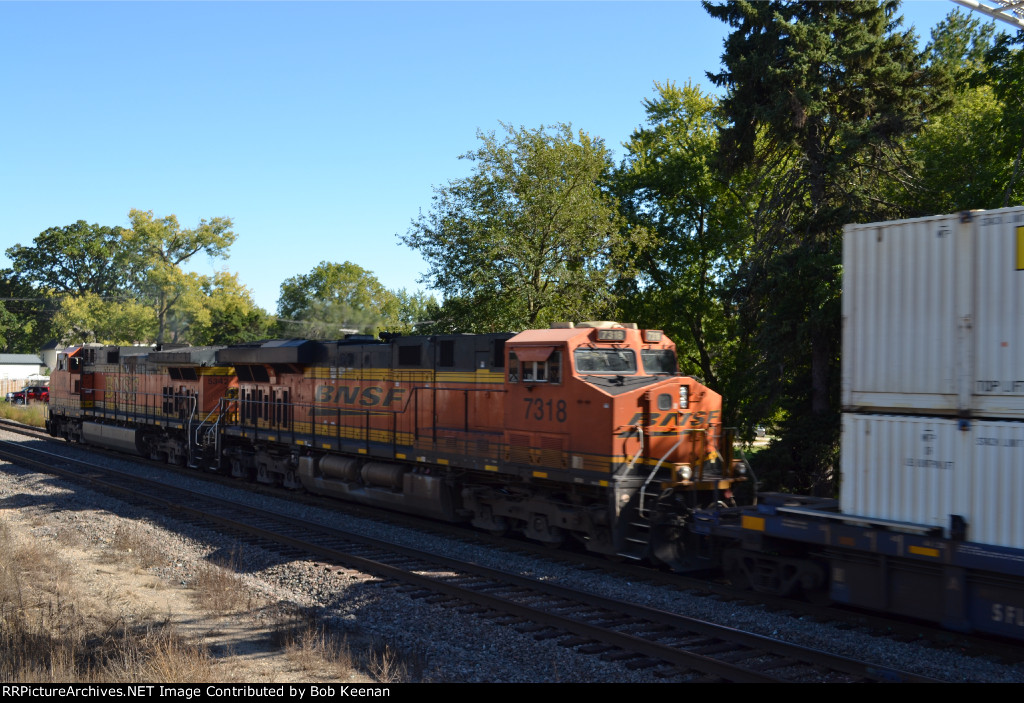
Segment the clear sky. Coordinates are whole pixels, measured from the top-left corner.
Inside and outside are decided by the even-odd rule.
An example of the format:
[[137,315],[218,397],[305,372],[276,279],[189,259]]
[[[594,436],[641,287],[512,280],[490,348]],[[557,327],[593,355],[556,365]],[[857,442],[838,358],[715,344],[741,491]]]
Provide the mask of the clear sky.
[[[0,253],[16,243],[27,244],[44,229],[78,221],[125,226],[130,208],[177,215],[184,227],[215,216],[232,217],[238,237],[226,262],[197,261],[193,269],[206,273],[222,267],[238,274],[260,305],[273,313],[283,279],[308,272],[320,261],[351,261],[373,272],[386,287],[418,289],[425,262],[397,240],[420,210],[430,210],[432,187],[468,174],[469,164],[457,156],[475,148],[477,130],[500,130],[499,121],[530,128],[564,121],[604,139],[620,160],[622,143],[643,120],[642,99],[652,96],[654,81],[696,82],[711,91],[705,72],[718,70],[727,26],[710,18],[697,1],[674,2],[0,2]],[[904,18],[923,36],[956,5],[946,0],[912,0],[903,4]]]

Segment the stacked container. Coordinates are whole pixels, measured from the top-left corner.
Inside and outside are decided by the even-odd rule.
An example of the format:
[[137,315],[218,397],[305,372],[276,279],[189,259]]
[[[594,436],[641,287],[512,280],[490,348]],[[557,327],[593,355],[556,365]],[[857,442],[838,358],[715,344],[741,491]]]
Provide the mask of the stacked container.
[[845,227],[844,236],[843,354],[842,391],[843,419],[841,504],[843,512],[949,528],[953,514],[966,520],[968,541],[1024,548],[1024,511],[1018,516],[1018,506],[1024,505],[1024,207]]

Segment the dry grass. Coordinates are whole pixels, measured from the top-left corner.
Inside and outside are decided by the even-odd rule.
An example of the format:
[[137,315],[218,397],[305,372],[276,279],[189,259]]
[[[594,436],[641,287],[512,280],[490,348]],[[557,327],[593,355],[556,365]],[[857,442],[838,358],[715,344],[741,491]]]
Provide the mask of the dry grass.
[[408,681],[408,667],[387,644],[382,649],[371,647],[358,655],[354,653],[346,637],[329,632],[314,620],[299,617],[290,622],[283,623],[276,633],[274,645],[283,649],[291,662],[304,674],[322,676],[333,680],[356,682],[401,683]]
[[110,539],[109,546],[113,551],[108,555],[108,561],[115,561],[121,558],[128,558],[142,568],[147,569],[165,563],[167,559],[163,551],[154,539],[143,532],[141,528],[135,525],[119,525],[114,531]]
[[370,673],[376,681],[387,684],[396,683],[403,683],[408,681],[408,667],[394,651],[386,644],[382,650],[376,650],[369,653],[367,665]]
[[[109,589],[92,581],[87,588],[74,566],[51,551],[47,544],[82,544],[82,533],[77,530],[58,530],[55,543],[15,534],[15,530],[0,518],[0,682],[41,682],[110,683],[163,682],[196,683],[223,680],[225,670],[204,646],[191,643],[176,632],[170,611],[163,615],[151,609],[141,617],[137,608],[124,610],[124,583],[116,578],[124,569],[112,569]],[[326,630],[315,617],[302,613],[283,619],[271,638],[272,649],[288,661],[283,671],[300,671],[303,679],[313,678],[358,683],[399,683],[409,680],[410,666],[387,645],[354,648],[345,637]],[[236,574],[239,560],[234,552],[221,564],[207,563],[198,570],[189,589],[199,608],[216,615],[255,609],[254,597]],[[125,524],[114,529],[101,557],[106,563],[149,565],[168,561],[157,538],[149,535],[145,526]]]
[[238,557],[233,551],[224,563],[207,563],[200,567],[191,585],[195,597],[202,608],[212,614],[236,612],[249,608],[252,604],[248,590],[236,575],[238,568]]
[[0,522],[0,553],[5,557],[0,564],[0,680],[7,682],[204,682],[218,680],[213,671],[213,661],[203,648],[186,642],[165,622],[132,624],[119,616],[85,614],[75,589],[74,568],[36,542],[16,539],[6,523]]
[[5,402],[0,402],[0,418],[6,419],[37,427],[45,427],[46,409],[46,404],[42,403],[33,403],[27,406],[18,406]]
[[313,621],[284,624],[276,634],[275,643],[278,647],[283,648],[289,660],[303,672],[311,674],[317,673],[341,680],[351,680],[358,675],[357,664],[346,639],[330,633]]
[[111,650],[104,664],[104,674],[112,680],[123,682],[147,681],[168,682],[217,682],[223,675],[214,671],[213,660],[203,647],[186,642],[176,635],[173,628],[167,625],[148,628],[141,633],[124,632],[122,636],[114,640]]

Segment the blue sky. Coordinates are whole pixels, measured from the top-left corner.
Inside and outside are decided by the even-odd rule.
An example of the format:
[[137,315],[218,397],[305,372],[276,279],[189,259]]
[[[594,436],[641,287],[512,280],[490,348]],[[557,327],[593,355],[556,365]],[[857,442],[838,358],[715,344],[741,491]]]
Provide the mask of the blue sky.
[[[0,253],[16,243],[27,244],[44,229],[84,221],[123,226],[132,207],[177,216],[184,227],[215,216],[233,217],[238,238],[226,262],[195,261],[194,269],[207,274],[220,267],[237,273],[261,306],[273,312],[283,279],[310,271],[319,261],[351,261],[373,272],[386,287],[417,289],[426,264],[397,240],[420,210],[429,210],[433,186],[467,175],[469,165],[457,157],[475,147],[477,130],[500,130],[499,121],[532,127],[564,121],[604,139],[620,159],[622,143],[643,120],[642,99],[652,96],[654,81],[696,82],[711,90],[704,72],[717,70],[727,26],[707,16],[698,2],[109,2],[0,2],[0,130]],[[902,5],[906,25],[915,25],[921,36],[957,6],[946,0],[913,0]]]

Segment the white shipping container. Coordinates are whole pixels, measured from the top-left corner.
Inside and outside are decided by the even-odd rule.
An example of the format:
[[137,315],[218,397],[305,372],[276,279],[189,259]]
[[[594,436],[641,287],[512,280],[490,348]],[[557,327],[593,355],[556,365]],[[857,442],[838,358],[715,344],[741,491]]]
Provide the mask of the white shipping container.
[[896,412],[1024,419],[1024,207],[861,225],[848,225],[844,231],[844,255],[842,405],[848,412]]
[[967,522],[967,541],[1024,549],[1024,462],[1024,422],[909,416],[847,414],[843,416],[842,432],[840,505],[843,513],[943,528],[948,538],[952,515],[959,515]]

